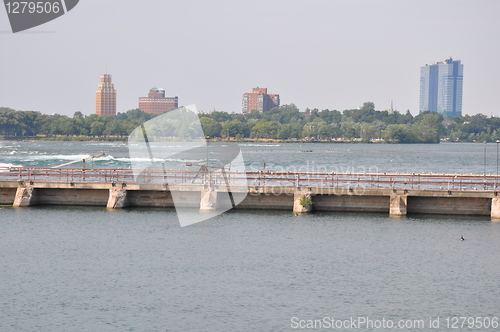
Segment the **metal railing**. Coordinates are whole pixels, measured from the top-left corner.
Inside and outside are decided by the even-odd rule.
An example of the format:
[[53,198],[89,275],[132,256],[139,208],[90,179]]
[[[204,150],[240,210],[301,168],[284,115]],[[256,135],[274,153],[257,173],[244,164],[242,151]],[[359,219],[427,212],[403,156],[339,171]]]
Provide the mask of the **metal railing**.
[[222,184],[226,182],[232,185],[269,186],[323,187],[373,188],[414,189],[437,189],[453,191],[459,190],[496,191],[499,184],[499,178],[494,175],[456,174],[360,173],[327,173],[305,172],[266,172],[262,171],[242,172],[216,170],[208,172],[167,170],[144,170],[136,177],[133,170],[127,169],[38,168],[14,167],[0,167],[0,181],[37,182],[97,183],[151,183],[186,184],[190,183],[215,184]]

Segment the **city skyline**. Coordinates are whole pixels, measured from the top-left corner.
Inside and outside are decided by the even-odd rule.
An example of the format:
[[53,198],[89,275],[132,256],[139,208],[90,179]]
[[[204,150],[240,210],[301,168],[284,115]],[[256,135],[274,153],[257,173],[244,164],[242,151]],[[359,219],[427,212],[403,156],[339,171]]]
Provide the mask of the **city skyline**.
[[[88,86],[95,87],[95,78],[107,69],[120,93],[117,113],[137,108],[137,98],[145,88],[161,84],[165,90],[182,97],[182,105],[196,104],[198,109],[241,113],[241,94],[250,87],[266,86],[281,94],[281,105],[293,103],[300,109],[354,109],[371,100],[379,110],[389,109],[391,99],[396,110],[417,115],[419,111],[419,68],[424,64],[452,56],[467,64],[463,101],[463,114],[500,115],[500,111],[491,107],[500,84],[497,80],[500,69],[492,65],[488,58],[500,56],[500,46],[492,41],[500,30],[500,24],[495,16],[500,9],[500,2],[484,0],[479,7],[476,3],[455,1],[424,1],[406,3],[390,0],[371,1],[311,0],[232,2],[192,0],[188,3],[145,0],[140,5],[112,0],[107,1],[87,0],[64,16],[28,31],[12,34],[5,10],[0,10],[0,36],[4,51],[0,63],[0,105],[17,109],[72,115],[76,110],[88,115],[95,112],[95,99]],[[104,29],[94,23],[99,21],[111,23]],[[164,12],[177,12],[168,20],[164,19]]]

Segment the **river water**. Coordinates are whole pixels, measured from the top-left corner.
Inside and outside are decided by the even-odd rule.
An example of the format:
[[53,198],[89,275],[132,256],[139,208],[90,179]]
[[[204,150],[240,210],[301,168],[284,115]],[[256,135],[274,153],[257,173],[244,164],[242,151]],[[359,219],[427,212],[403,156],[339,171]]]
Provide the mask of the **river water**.
[[[111,211],[98,207],[35,207],[19,209],[3,206],[0,211],[0,331],[289,331],[301,326],[307,326],[308,320],[321,320],[323,330],[389,330],[375,327],[383,320],[409,324],[422,320],[422,329],[407,328],[402,330],[430,330],[431,320],[443,330],[453,323],[453,317],[500,317],[500,223],[484,217],[433,216],[429,215],[392,218],[384,214],[346,213],[317,213],[301,216],[285,212],[261,211],[229,211],[218,217],[186,227],[180,227],[174,209],[128,209]],[[294,167],[298,170],[405,172],[470,173],[496,173],[496,145],[486,146],[486,164],[483,144],[462,144],[430,145],[318,144],[247,144],[242,146],[247,168],[277,170]],[[49,167],[103,152],[107,155],[87,164],[94,167],[130,168],[126,145],[119,143],[64,143],[0,142],[0,166],[32,166]],[[331,329],[327,325],[331,318],[345,320],[358,317],[372,320],[375,326]],[[463,326],[457,330],[492,331],[500,328],[477,328]]]
[[[276,171],[287,170],[291,171],[330,172],[378,172],[471,174],[496,174],[497,166],[497,144],[487,144],[485,149],[483,143],[454,143],[397,145],[393,144],[350,144],[334,143],[308,144],[292,143],[270,144],[247,143],[240,145],[248,170],[263,170],[265,162],[267,170]],[[87,167],[104,168],[130,168],[130,159],[127,144],[115,142],[104,143],[96,142],[0,142],[0,167],[18,166],[29,167],[53,167],[90,156],[103,153],[107,155],[88,161]],[[80,167],[81,163],[72,167]],[[165,162],[167,169],[169,161]]]

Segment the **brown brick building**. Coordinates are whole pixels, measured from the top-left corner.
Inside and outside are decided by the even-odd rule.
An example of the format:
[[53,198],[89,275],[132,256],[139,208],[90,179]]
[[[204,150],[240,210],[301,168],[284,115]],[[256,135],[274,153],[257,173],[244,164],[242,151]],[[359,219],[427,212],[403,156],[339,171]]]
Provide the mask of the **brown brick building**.
[[153,87],[149,92],[148,97],[139,97],[139,109],[147,113],[156,114],[160,114],[164,113],[173,108],[178,108],[178,97],[165,97],[165,91],[164,89]]
[[96,114],[101,115],[116,115],[116,91],[112,82],[111,75],[107,74],[101,75],[101,80],[98,86],[96,93]]
[[252,93],[246,93],[243,95],[242,106],[242,113],[249,113],[253,110],[257,110],[260,112],[266,112],[273,108],[280,106],[280,101],[279,94],[267,94],[267,88],[253,88]]

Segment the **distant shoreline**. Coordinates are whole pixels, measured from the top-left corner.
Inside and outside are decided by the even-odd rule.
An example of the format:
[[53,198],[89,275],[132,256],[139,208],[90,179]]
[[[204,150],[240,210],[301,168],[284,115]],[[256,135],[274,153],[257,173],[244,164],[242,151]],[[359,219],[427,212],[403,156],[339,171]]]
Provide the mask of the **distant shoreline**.
[[[233,138],[229,140],[222,138],[215,138],[207,140],[210,142],[222,142],[251,143],[262,143],[266,144],[285,143],[328,143],[351,144],[431,144],[440,144],[438,143],[431,143],[411,142],[407,143],[391,142],[387,142],[383,140],[378,140],[364,141],[359,139],[349,140],[316,140],[294,139],[243,139],[237,140]],[[0,137],[0,141],[18,141],[27,142],[31,141],[46,142],[126,142],[128,137],[119,137],[111,136],[103,137],[81,136],[51,136],[47,137],[43,136],[27,136],[19,137],[14,136],[12,137]],[[462,143],[466,141],[462,141],[460,142],[449,142],[452,143]],[[450,141],[442,141],[446,143]]]

